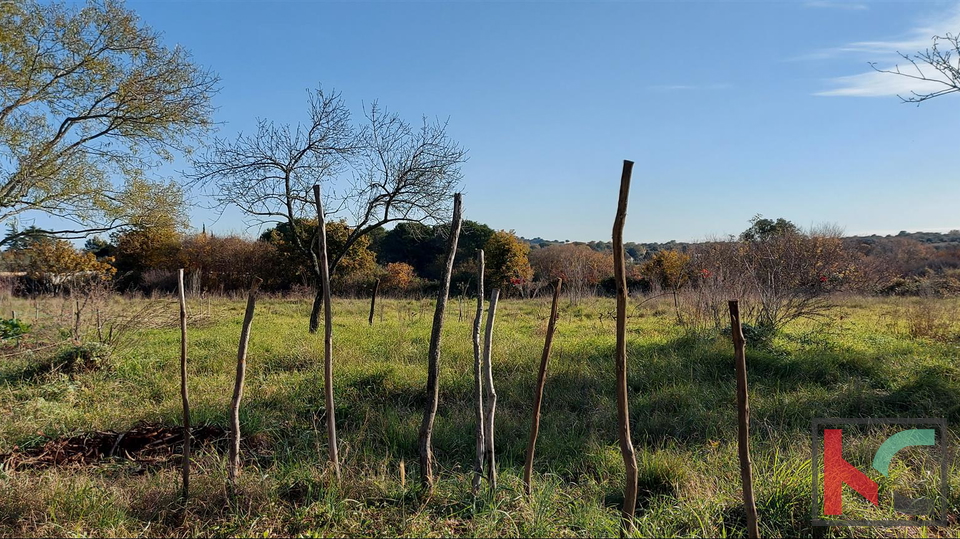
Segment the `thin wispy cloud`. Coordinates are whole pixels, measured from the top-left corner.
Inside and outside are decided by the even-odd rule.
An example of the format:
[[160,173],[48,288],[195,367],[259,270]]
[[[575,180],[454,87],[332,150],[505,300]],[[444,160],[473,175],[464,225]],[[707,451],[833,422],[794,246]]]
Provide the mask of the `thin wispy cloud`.
[[804,3],[804,7],[810,8],[829,9],[834,9],[850,11],[860,11],[870,9],[866,3],[858,2],[839,1],[819,0],[811,0]]
[[[877,70],[895,70],[899,64],[900,70],[918,76],[917,69],[899,54],[912,55],[931,47],[933,37],[960,33],[960,1],[938,17],[916,25],[899,36],[884,40],[873,40],[853,42],[842,46],[808,55],[805,59],[820,59],[836,57],[853,57],[865,62],[876,62]],[[834,88],[815,93],[814,95],[827,96],[876,97],[930,93],[944,87],[936,82],[920,80],[870,70],[856,74],[829,79],[828,84]],[[928,69],[925,74],[935,75],[932,69]]]

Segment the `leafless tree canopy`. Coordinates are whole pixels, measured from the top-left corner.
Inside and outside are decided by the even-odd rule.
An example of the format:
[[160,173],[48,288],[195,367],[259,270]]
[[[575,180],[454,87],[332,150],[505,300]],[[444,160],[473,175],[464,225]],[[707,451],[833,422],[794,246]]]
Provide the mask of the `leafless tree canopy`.
[[933,98],[952,93],[960,92],[960,35],[948,33],[944,36],[934,36],[931,48],[912,55],[900,53],[900,56],[910,63],[910,67],[901,70],[899,64],[890,70],[878,69],[875,64],[870,64],[873,68],[882,73],[889,73],[920,81],[938,84],[941,88],[927,92],[920,92],[912,91],[910,95],[897,95],[905,102],[918,104]]
[[[364,125],[355,126],[340,94],[319,89],[309,93],[310,122],[292,127],[261,120],[254,135],[239,135],[235,141],[216,140],[207,153],[195,162],[195,178],[208,184],[221,205],[235,204],[257,222],[288,222],[297,233],[297,219],[309,216],[310,190],[315,183],[323,185],[324,203],[330,217],[347,219],[351,232],[342,250],[331,254],[331,271],[335,270],[342,257],[358,238],[376,228],[398,221],[437,221],[449,211],[451,196],[461,178],[460,167],[466,159],[466,151],[448,136],[446,123],[423,120],[422,126],[416,128],[395,114],[386,112],[375,102],[364,111]],[[315,238],[301,247],[308,251]]]

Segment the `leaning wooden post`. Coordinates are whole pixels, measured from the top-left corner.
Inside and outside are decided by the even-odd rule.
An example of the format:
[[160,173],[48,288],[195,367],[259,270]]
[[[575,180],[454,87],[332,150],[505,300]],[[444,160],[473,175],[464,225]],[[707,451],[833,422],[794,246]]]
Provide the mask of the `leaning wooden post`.
[[333,386],[332,341],[332,318],[330,284],[328,257],[328,248],[325,230],[325,214],[323,208],[319,185],[314,185],[313,190],[318,216],[319,258],[321,273],[321,282],[323,289],[324,315],[324,381],[326,414],[327,418],[328,452],[329,460],[333,467],[337,481],[341,477],[338,453]]
[[376,302],[379,288],[381,280],[377,279],[374,285],[371,302],[368,321],[369,325],[373,325],[375,310]]
[[432,432],[438,404],[439,394],[438,378],[441,335],[453,267],[462,222],[461,194],[457,192],[454,196],[453,218],[451,225],[444,273],[437,299],[428,354],[427,401],[419,434],[419,460],[421,475],[421,484],[427,492],[432,491],[434,483],[432,465],[433,458],[432,447]]
[[484,298],[484,283],[483,279],[485,267],[484,258],[484,252],[481,248],[477,253],[478,275],[477,306],[473,329],[474,371],[474,391],[476,411],[476,458],[474,466],[475,473],[472,486],[474,496],[478,493],[483,474],[485,441],[484,443],[484,435],[483,380],[482,375],[482,353],[480,332],[482,321]]
[[181,267],[178,271],[178,286],[180,309],[181,346],[181,394],[183,414],[183,445],[182,468],[182,497],[185,502],[188,498],[191,461],[191,432],[189,398],[188,394],[186,362],[187,358],[187,337],[186,306],[184,284],[184,271]]
[[753,492],[752,469],[749,446],[749,409],[745,351],[745,344],[740,317],[738,300],[729,300],[729,307],[731,326],[731,332],[735,355],[735,363],[737,387],[738,421],[738,447],[743,495],[743,501],[747,520],[748,534],[751,539],[759,538],[757,511]]
[[630,424],[627,389],[627,369],[626,336],[625,332],[627,293],[625,270],[625,259],[623,243],[623,230],[626,216],[630,183],[633,165],[632,161],[624,160],[619,195],[618,205],[613,228],[613,243],[614,269],[617,293],[616,300],[616,347],[615,351],[617,406],[619,443],[626,472],[626,476],[622,514],[623,524],[621,535],[633,532],[635,510],[638,486],[638,472],[635,453],[630,434]]
[[236,492],[236,482],[239,471],[240,461],[239,455],[240,449],[240,431],[239,414],[240,402],[242,398],[246,366],[246,359],[251,326],[253,319],[257,292],[262,282],[259,277],[255,277],[249,290],[245,314],[242,327],[237,357],[237,366],[235,384],[230,414],[231,424],[231,443],[229,453],[228,471],[229,487],[232,494]]
[[497,398],[493,382],[491,355],[492,349],[492,336],[499,293],[499,289],[492,289],[485,331],[483,360],[484,378],[484,403],[485,407],[484,412],[485,419],[484,438],[485,446],[484,450],[487,469],[487,476],[492,490],[497,488],[497,476],[494,437],[494,426]]
[[558,302],[563,279],[558,278],[555,285],[550,317],[548,323],[543,352],[534,397],[533,415],[530,438],[527,449],[524,471],[525,494],[530,495],[532,490],[531,484],[532,470],[536,442],[539,429],[541,404],[543,395],[547,365],[551,350],[553,337],[558,313]]

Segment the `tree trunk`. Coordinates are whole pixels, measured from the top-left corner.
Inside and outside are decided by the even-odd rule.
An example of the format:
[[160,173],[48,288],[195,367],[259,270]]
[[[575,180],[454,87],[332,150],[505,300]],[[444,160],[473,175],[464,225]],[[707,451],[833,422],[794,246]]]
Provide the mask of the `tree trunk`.
[[615,352],[618,428],[619,442],[626,473],[621,535],[632,533],[634,529],[634,518],[638,486],[638,472],[635,453],[631,438],[627,388],[627,369],[626,336],[625,330],[627,294],[623,240],[623,230],[627,210],[628,198],[633,162],[624,160],[618,203],[613,229],[614,269],[617,293],[616,300],[616,347]]
[[371,326],[373,325],[375,310],[376,302],[379,288],[381,280],[377,279],[374,286],[372,294],[368,321]]
[[432,491],[434,483],[432,465],[432,432],[438,404],[439,392],[438,378],[439,374],[439,361],[441,337],[452,272],[462,222],[461,193],[455,193],[454,198],[453,214],[443,279],[439,292],[434,316],[428,355],[427,401],[419,434],[419,454],[422,485],[427,492]]
[[309,322],[309,333],[315,333],[319,330],[320,316],[324,301],[324,295],[323,286],[321,285],[317,288],[314,301],[312,307]]
[[748,534],[751,539],[759,538],[756,506],[753,492],[752,469],[749,447],[749,413],[748,392],[745,353],[745,343],[740,318],[738,300],[729,300],[729,307],[731,322],[731,331],[735,354],[737,387],[738,421],[738,446],[743,494],[743,501],[747,520]]
[[231,442],[229,452],[228,471],[229,489],[233,495],[236,491],[236,483],[239,472],[240,460],[239,456],[240,448],[240,429],[239,414],[240,402],[242,398],[246,367],[246,359],[249,339],[256,301],[256,295],[262,281],[259,277],[255,277],[249,290],[245,314],[242,326],[237,357],[237,366],[235,384],[230,413],[231,429]]
[[532,491],[531,483],[533,462],[537,437],[539,429],[541,404],[543,395],[547,365],[551,350],[553,337],[558,313],[558,303],[563,279],[558,278],[555,285],[550,317],[548,324],[534,398],[533,415],[530,438],[527,449],[524,471],[525,494],[530,495]]
[[191,462],[191,431],[186,362],[187,358],[187,337],[186,306],[184,284],[184,271],[181,267],[178,271],[178,286],[180,309],[181,346],[181,360],[180,364],[181,378],[181,395],[183,415],[183,441],[182,464],[182,498],[185,502],[188,498]]
[[313,190],[318,215],[319,259],[321,273],[322,299],[324,310],[324,381],[328,444],[328,457],[338,481],[341,477],[339,464],[333,386],[332,327],[332,318],[327,238],[325,232],[325,216],[321,198],[319,185],[314,185]]
[[483,357],[484,381],[484,407],[485,424],[484,433],[485,450],[484,450],[487,469],[487,476],[492,490],[497,488],[497,476],[494,437],[494,423],[497,399],[493,381],[491,356],[492,352],[492,336],[499,293],[499,289],[492,289],[485,332],[484,352]]
[[483,278],[485,265],[484,260],[484,253],[482,249],[477,251],[478,277],[477,308],[473,328],[474,374],[474,390],[476,413],[476,459],[474,465],[475,474],[473,480],[472,487],[474,496],[478,493],[481,480],[483,476],[485,442],[484,441],[484,423],[482,364],[482,353],[480,332],[482,320],[484,301],[484,287]]

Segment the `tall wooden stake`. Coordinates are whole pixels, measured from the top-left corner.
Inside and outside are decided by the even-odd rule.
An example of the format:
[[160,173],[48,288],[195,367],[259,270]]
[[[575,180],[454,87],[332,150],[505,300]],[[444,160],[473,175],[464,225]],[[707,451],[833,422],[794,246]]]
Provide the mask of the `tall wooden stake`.
[[483,279],[485,267],[484,258],[484,252],[481,248],[477,253],[478,273],[477,308],[473,328],[474,374],[474,391],[476,411],[476,459],[474,465],[475,474],[473,480],[472,487],[474,496],[478,493],[483,474],[485,444],[484,439],[484,418],[482,364],[482,353],[480,332],[482,321],[484,301],[484,283]]
[[369,325],[373,325],[377,297],[380,284],[381,280],[377,279],[374,286],[372,295],[368,321]]
[[231,425],[231,443],[229,452],[228,477],[231,493],[235,493],[237,477],[239,473],[240,460],[239,456],[240,448],[240,433],[239,410],[242,397],[246,366],[246,359],[251,326],[253,319],[257,292],[262,282],[259,277],[255,277],[249,290],[245,314],[242,327],[237,357],[237,366],[235,384],[230,413]]
[[635,453],[631,438],[627,388],[627,362],[625,329],[627,294],[623,240],[623,231],[627,210],[629,189],[633,165],[632,161],[624,160],[619,195],[618,205],[613,228],[614,269],[617,293],[616,300],[616,348],[615,352],[618,428],[619,442],[626,473],[623,508],[622,513],[623,525],[620,534],[632,533],[634,529],[634,518],[638,486],[638,472]]
[[325,232],[325,214],[323,208],[319,185],[314,185],[313,188],[316,208],[318,214],[319,258],[321,273],[321,282],[323,289],[324,315],[324,381],[328,442],[328,457],[338,481],[341,477],[338,452],[333,386],[332,329],[332,317],[330,283],[327,240]]
[[484,435],[485,450],[484,450],[487,469],[487,476],[492,490],[497,488],[497,475],[495,453],[494,434],[495,430],[494,426],[497,398],[493,382],[491,355],[492,355],[492,337],[499,294],[499,289],[492,289],[485,331],[483,360],[484,380],[484,417],[485,422]]
[[182,497],[185,502],[188,498],[191,463],[191,427],[186,363],[187,357],[187,335],[186,306],[184,284],[184,271],[181,267],[178,271],[178,286],[180,309],[181,347],[181,394],[183,414],[183,445],[182,468]]
[[441,336],[453,267],[462,222],[461,193],[455,193],[454,198],[453,217],[449,234],[448,248],[443,278],[439,292],[434,316],[428,355],[427,401],[419,434],[419,459],[422,485],[427,492],[432,491],[434,482],[432,466],[433,457],[432,448],[432,434],[439,398],[439,363]]
[[550,317],[548,324],[534,398],[533,415],[530,438],[527,449],[524,471],[525,494],[530,495],[532,490],[531,481],[535,447],[539,429],[541,407],[548,361],[550,355],[558,312],[558,303],[563,279],[558,278],[555,285]]
[[745,352],[745,344],[740,317],[738,300],[729,300],[729,307],[731,326],[731,331],[735,354],[735,363],[737,387],[738,421],[738,447],[743,493],[743,501],[747,520],[748,534],[751,539],[759,538],[757,511],[753,492],[752,469],[749,446],[749,412],[748,391]]

